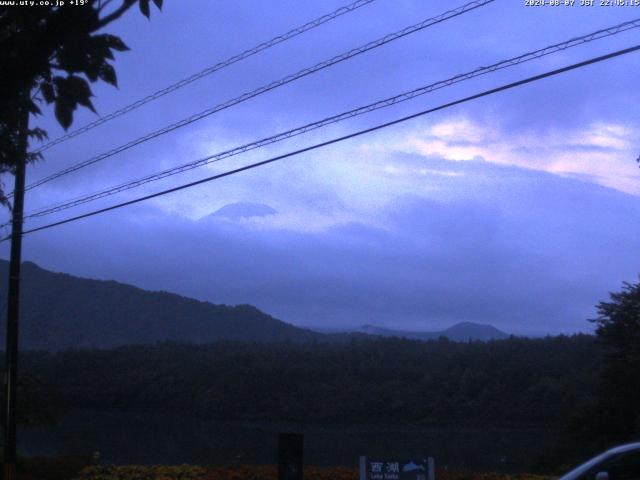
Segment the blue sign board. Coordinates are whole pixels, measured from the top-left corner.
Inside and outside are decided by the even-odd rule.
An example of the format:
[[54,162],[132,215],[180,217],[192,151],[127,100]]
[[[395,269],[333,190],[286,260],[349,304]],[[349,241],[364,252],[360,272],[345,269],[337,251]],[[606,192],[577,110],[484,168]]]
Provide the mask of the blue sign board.
[[434,465],[434,461],[432,457],[407,459],[372,457],[360,456],[360,480],[435,480]]

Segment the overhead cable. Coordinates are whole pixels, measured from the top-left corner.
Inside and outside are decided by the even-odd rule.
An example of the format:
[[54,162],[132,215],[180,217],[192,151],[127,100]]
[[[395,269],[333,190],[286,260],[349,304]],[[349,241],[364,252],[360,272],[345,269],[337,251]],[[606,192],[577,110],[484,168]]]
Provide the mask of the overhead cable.
[[99,126],[134,110],[146,104],[164,96],[236,63],[318,27],[328,22],[371,3],[376,0],[357,0],[296,28],[228,58],[189,76],[113,112],[99,118],[79,128],[65,134],[47,143],[35,151],[39,153]]
[[496,0],[475,0],[464,5],[385,36],[361,46],[301,70],[293,74],[289,75],[210,108],[121,145],[101,154],[52,174],[26,186],[24,190],[29,190],[118,154],[133,147],[193,123],[204,118],[277,88],[339,63],[403,37],[464,14],[495,1]]
[[[447,103],[362,130],[264,160],[188,183],[106,207],[24,231],[23,235],[51,228],[97,215],[179,191],[262,166],[281,160],[357,137],[417,118],[422,116],[504,91],[564,73],[640,50],[640,44],[638,45],[576,63],[488,90]],[[10,236],[6,236],[1,241],[9,240]]]
[[45,216],[109,196],[200,167],[308,132],[332,124],[413,99],[422,95],[483,75],[527,62],[592,41],[612,36],[630,29],[640,27],[640,18],[639,18],[558,43],[461,74],[363,106],[298,127],[249,143],[190,162],[92,193],[88,194],[25,214],[25,218],[32,218]]

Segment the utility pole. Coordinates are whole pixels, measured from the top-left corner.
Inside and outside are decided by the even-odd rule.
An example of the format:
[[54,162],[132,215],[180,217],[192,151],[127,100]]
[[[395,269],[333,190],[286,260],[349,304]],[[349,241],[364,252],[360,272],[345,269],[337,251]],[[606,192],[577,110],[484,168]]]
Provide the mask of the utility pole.
[[28,107],[30,99],[28,90],[20,97],[20,108],[18,124],[18,156],[16,160],[14,193],[13,197],[11,243],[7,305],[5,380],[4,442],[4,480],[15,480],[16,458],[16,403],[18,348],[18,332],[22,235],[23,225],[25,174],[27,155],[27,135],[29,119]]

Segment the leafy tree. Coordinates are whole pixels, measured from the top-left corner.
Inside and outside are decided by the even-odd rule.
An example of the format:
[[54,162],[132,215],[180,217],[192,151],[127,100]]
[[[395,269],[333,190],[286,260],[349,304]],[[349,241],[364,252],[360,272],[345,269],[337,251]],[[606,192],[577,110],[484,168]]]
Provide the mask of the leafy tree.
[[[39,115],[42,101],[53,105],[57,120],[67,130],[72,123],[74,110],[80,105],[95,112],[91,99],[93,95],[89,84],[99,80],[117,86],[116,72],[111,62],[114,58],[114,53],[129,49],[119,37],[104,33],[103,29],[118,19],[136,4],[146,17],[150,17],[150,0],[105,0],[88,2],[84,5],[44,6],[0,6],[0,110],[0,173],[14,172],[17,159],[22,159],[23,141],[21,137],[23,112],[26,108],[30,114]],[[45,139],[47,133],[39,128],[27,129],[27,135],[32,138]],[[8,204],[3,189],[0,184],[0,203]],[[31,162],[40,157],[36,154],[28,154],[26,161]],[[153,0],[154,4],[160,9],[163,0]]]
[[603,433],[612,441],[626,441],[640,434],[640,283],[632,284],[625,282],[621,291],[616,293],[610,293],[610,302],[600,302],[597,307],[599,316],[593,320],[597,325],[596,333],[605,351],[600,383],[599,404]]
[[[81,5],[37,6],[0,6],[0,173],[13,173],[19,161],[31,162],[41,157],[38,153],[28,153],[25,159],[26,139],[34,137],[41,140],[47,136],[45,131],[39,128],[29,128],[27,114],[40,115],[42,102],[53,105],[57,120],[66,130],[72,125],[74,112],[79,105],[96,112],[91,100],[93,95],[89,84],[99,80],[117,86],[117,77],[112,62],[115,53],[129,49],[119,37],[103,32],[104,28],[117,20],[136,4],[146,17],[150,18],[150,0],[106,0],[86,2]],[[19,386],[22,401],[17,419],[24,424],[50,423],[53,419],[50,399],[42,385],[32,377],[22,377]],[[0,182],[0,203],[8,207],[8,201]],[[162,8],[162,0],[152,0],[158,8]]]
[[[526,469],[539,453],[558,442],[562,449],[539,464],[539,468],[548,470],[564,463],[578,461],[586,454],[582,442],[561,438],[557,428],[596,387],[600,352],[593,335],[534,339],[513,338],[488,342],[460,343],[442,340],[418,341],[393,338],[345,338],[335,342],[217,342],[209,344],[166,343],[127,346],[111,349],[74,349],[55,352],[25,352],[23,371],[35,373],[43,388],[48,388],[58,399],[57,411],[65,421],[77,411],[122,412],[145,412],[166,417],[187,415],[224,421],[261,422],[265,421],[320,425],[377,425],[380,431],[402,429],[408,438],[419,429],[442,428],[441,432],[458,431],[455,450],[472,446],[468,452],[481,458],[499,453],[499,445],[474,441],[465,434],[475,431],[507,428],[516,440],[521,432],[535,430],[536,440],[519,460],[509,458],[514,467]],[[155,428],[151,422],[144,425],[148,436],[154,436]],[[193,450],[203,448],[194,439]],[[467,440],[459,443],[463,431]]]

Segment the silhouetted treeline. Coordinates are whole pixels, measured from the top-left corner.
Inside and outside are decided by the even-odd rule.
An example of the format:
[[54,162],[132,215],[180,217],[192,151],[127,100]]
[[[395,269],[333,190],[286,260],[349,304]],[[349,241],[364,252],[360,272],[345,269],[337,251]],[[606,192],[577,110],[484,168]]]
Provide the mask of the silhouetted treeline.
[[594,400],[601,355],[594,337],[585,335],[539,339],[512,339],[487,342],[454,343],[445,339],[426,342],[397,339],[355,340],[347,344],[273,344],[219,343],[203,346],[169,343],[147,346],[123,347],[111,350],[78,350],[55,353],[32,352],[23,354],[21,369],[38,378],[50,397],[58,399],[62,409],[90,409],[186,413],[222,419],[348,423],[382,423],[432,425],[452,424],[559,428]]
[[[30,262],[25,262],[22,269],[20,345],[21,350],[45,350],[56,351],[74,348],[113,348],[124,345],[140,344],[166,340],[204,344],[221,340],[258,342],[307,341],[324,338],[325,335],[291,325],[278,320],[250,305],[216,305],[165,292],[151,292],[118,282],[93,280],[47,271]],[[8,262],[0,260],[0,323],[4,325],[8,272]],[[4,345],[5,328],[0,328],[0,345]]]

